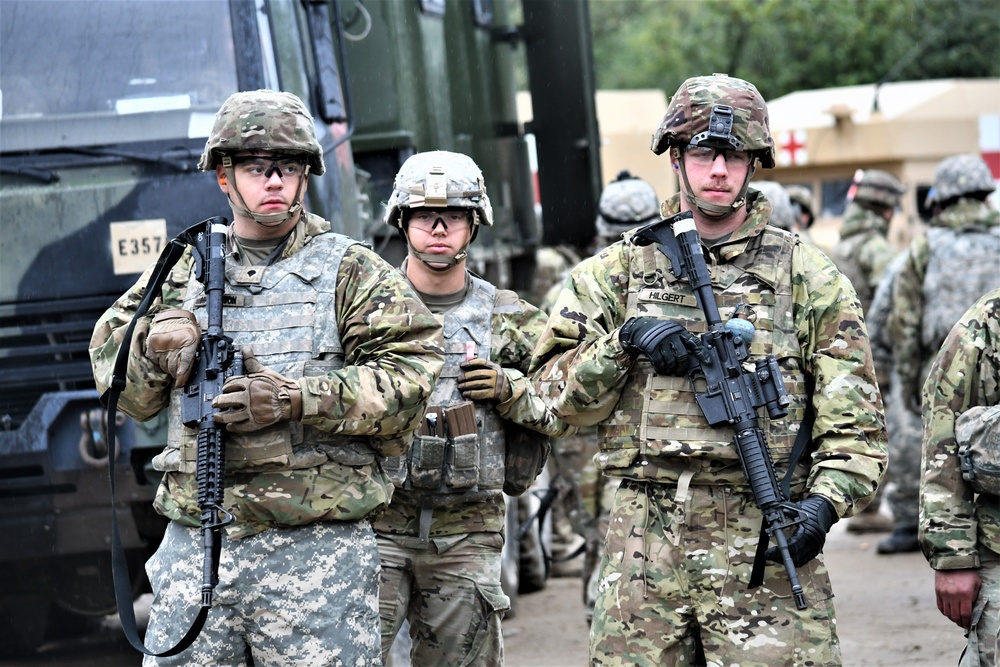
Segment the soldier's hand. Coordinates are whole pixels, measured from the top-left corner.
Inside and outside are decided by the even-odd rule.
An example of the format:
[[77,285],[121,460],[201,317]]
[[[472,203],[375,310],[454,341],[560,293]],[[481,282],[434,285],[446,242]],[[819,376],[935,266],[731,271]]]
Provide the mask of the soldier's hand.
[[225,424],[228,431],[239,433],[251,433],[281,422],[302,419],[302,401],[301,390],[296,382],[280,375],[259,362],[248,347],[243,347],[245,375],[230,378],[224,383],[222,393],[214,399],[212,405],[221,411],[214,414],[214,421]]
[[201,330],[194,315],[189,311],[181,309],[167,309],[157,314],[152,320],[145,344],[145,355],[161,369],[175,379],[175,385],[179,387],[185,386],[189,379],[201,338]]
[[958,570],[939,570],[935,572],[935,587],[937,606],[940,612],[962,628],[968,630],[972,623],[973,609],[981,588],[981,578],[978,569],[960,569]]
[[475,401],[488,401],[503,402],[510,399],[513,394],[513,388],[500,366],[486,359],[476,358],[465,361],[460,365],[461,371],[457,385],[459,390],[465,398]]
[[643,353],[649,358],[657,374],[678,376],[683,375],[691,368],[691,354],[698,354],[703,346],[700,339],[675,321],[649,317],[629,318],[619,330],[619,340],[626,352],[632,355]]
[[[799,511],[801,520],[788,540],[789,551],[795,567],[801,567],[817,556],[823,548],[829,528],[839,519],[832,504],[822,496],[814,495],[794,504]],[[781,553],[777,546],[770,546],[764,556],[773,562],[782,563]]]

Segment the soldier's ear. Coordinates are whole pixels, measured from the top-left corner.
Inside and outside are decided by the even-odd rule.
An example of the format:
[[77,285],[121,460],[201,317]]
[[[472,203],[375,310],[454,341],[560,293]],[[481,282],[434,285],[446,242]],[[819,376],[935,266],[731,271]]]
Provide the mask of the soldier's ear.
[[221,190],[226,193],[227,179],[225,169],[222,165],[217,165],[216,168],[217,180]]

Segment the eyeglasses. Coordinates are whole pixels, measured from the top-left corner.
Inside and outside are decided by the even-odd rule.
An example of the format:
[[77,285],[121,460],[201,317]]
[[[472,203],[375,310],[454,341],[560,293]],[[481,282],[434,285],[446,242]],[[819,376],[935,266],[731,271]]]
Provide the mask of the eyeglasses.
[[305,160],[285,156],[269,157],[250,155],[233,157],[232,162],[237,166],[239,173],[253,179],[269,180],[273,174],[277,173],[281,179],[301,177],[305,172]]
[[750,153],[745,151],[737,151],[712,147],[694,146],[688,145],[684,151],[687,160],[695,164],[706,166],[713,164],[718,156],[722,155],[726,163],[742,166],[746,166],[750,164],[752,157]]
[[419,209],[411,212],[409,219],[409,225],[425,232],[432,232],[439,221],[444,227],[446,231],[450,228],[460,229],[467,228],[470,223],[469,211],[463,209]]

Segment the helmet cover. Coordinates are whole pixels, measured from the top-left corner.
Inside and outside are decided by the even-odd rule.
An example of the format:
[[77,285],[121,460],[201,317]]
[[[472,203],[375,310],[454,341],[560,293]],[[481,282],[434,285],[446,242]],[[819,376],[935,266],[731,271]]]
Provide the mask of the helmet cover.
[[492,227],[493,219],[492,208],[486,192],[482,171],[471,158],[463,154],[446,151],[429,151],[412,155],[401,166],[394,181],[392,193],[387,203],[384,221],[387,225],[397,227],[402,224],[402,210],[416,208],[443,208],[447,207],[472,209],[477,213],[478,223]]
[[239,151],[256,150],[306,156],[312,173],[320,175],[325,171],[322,149],[318,142],[313,118],[301,99],[292,93],[267,90],[237,92],[228,98],[217,113],[213,127],[198,165],[199,169],[206,171],[214,169],[224,155],[231,155]]

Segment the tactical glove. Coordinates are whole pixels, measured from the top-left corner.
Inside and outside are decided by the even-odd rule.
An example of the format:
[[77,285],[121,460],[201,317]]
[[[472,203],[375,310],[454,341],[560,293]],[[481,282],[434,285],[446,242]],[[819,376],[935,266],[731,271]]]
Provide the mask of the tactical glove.
[[[818,555],[822,549],[829,529],[839,519],[831,502],[819,495],[813,495],[793,504],[799,511],[800,523],[796,525],[793,533],[788,539],[789,552],[796,567],[802,567]],[[777,546],[770,546],[764,555],[767,559],[782,564],[780,551]]]
[[640,352],[648,356],[657,374],[678,376],[683,375],[689,370],[691,363],[690,357],[692,353],[700,354],[703,345],[698,337],[688,331],[676,321],[649,317],[640,317],[628,319],[619,331],[619,340],[626,352],[634,356]]
[[462,372],[458,379],[458,389],[466,399],[477,401],[488,401],[503,402],[510,399],[514,391],[500,366],[486,359],[476,358],[464,362],[460,366]]
[[200,343],[201,331],[195,317],[191,312],[181,309],[167,309],[157,314],[152,320],[145,344],[145,355],[161,369],[175,379],[175,386],[181,387],[187,384]]
[[255,357],[250,347],[243,347],[245,375],[230,378],[224,383],[222,393],[213,400],[212,406],[222,411],[213,415],[216,422],[225,424],[228,431],[238,433],[251,433],[284,421],[298,421],[302,415],[302,399],[301,390],[296,382],[282,376],[261,364]]

